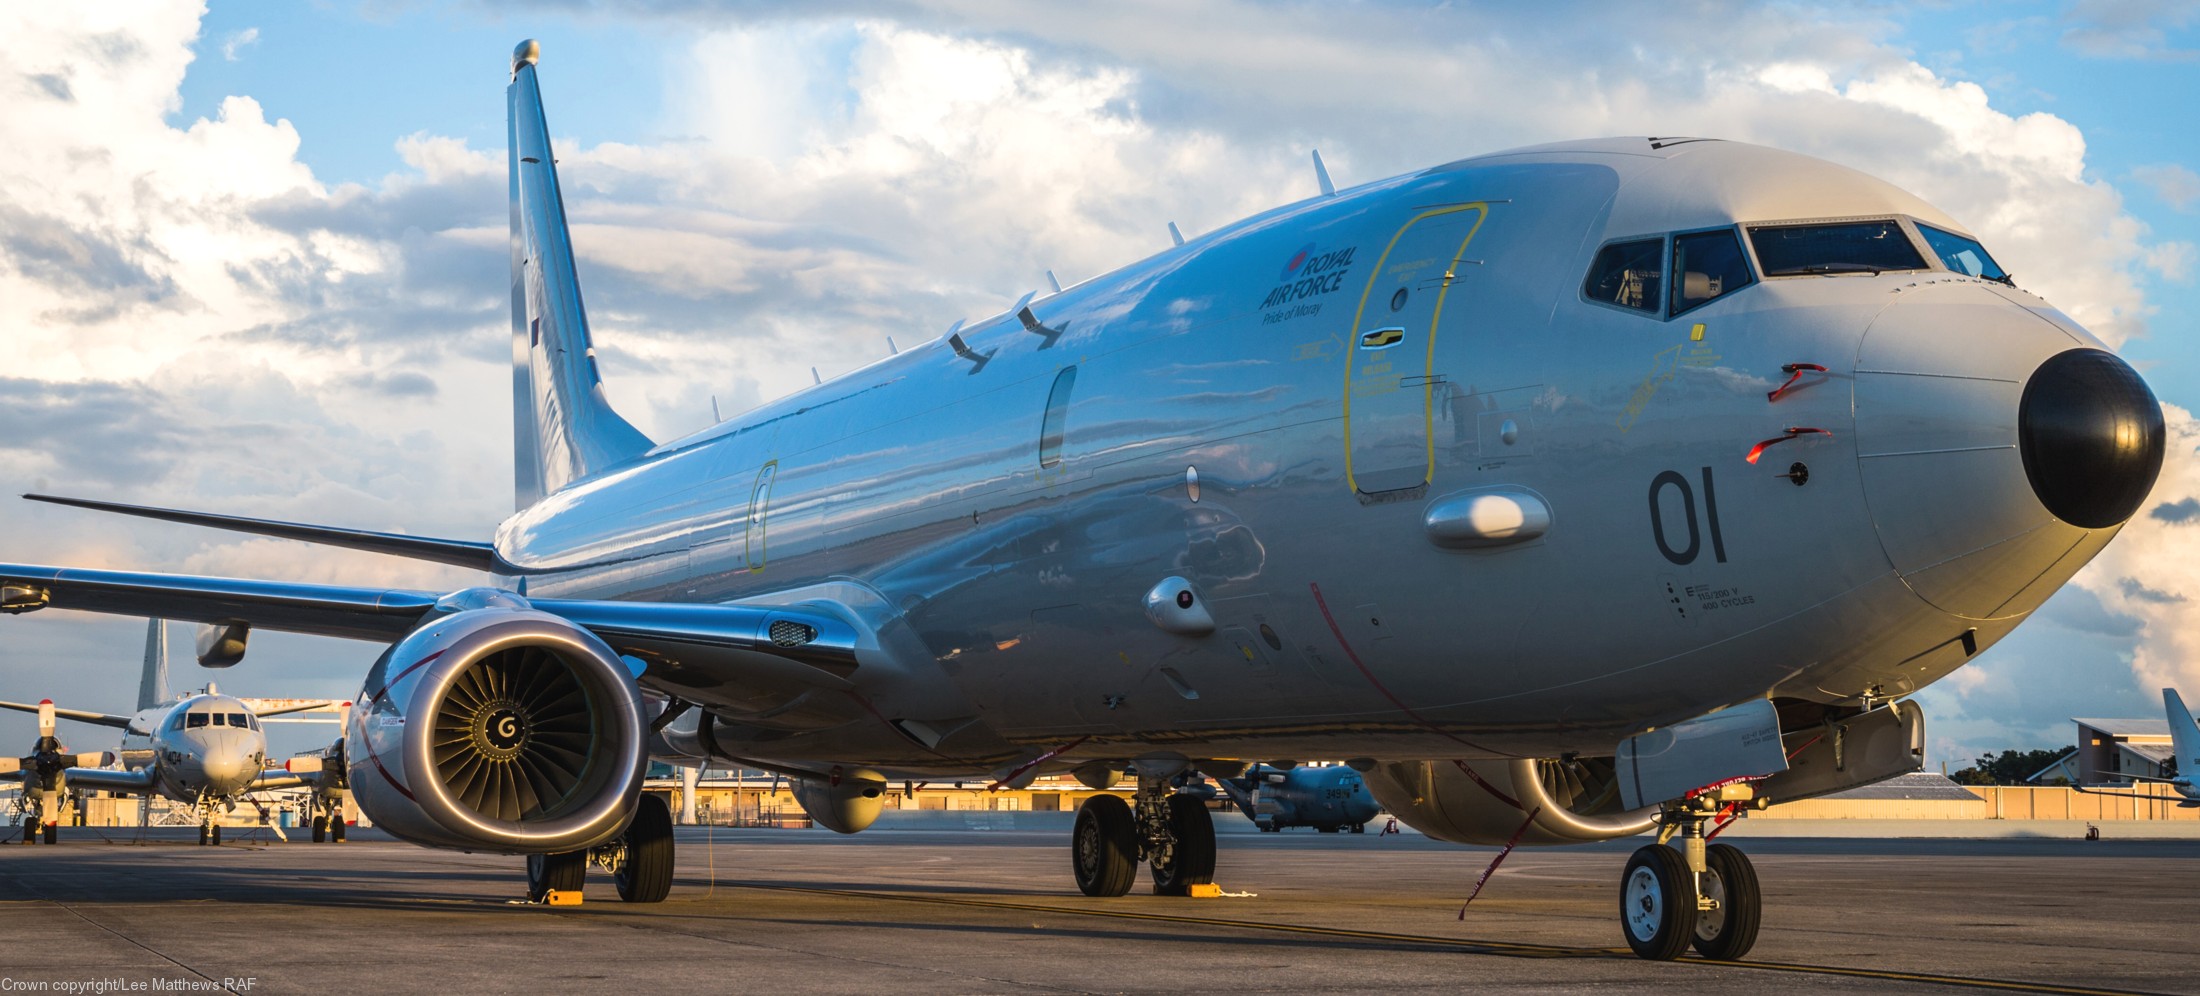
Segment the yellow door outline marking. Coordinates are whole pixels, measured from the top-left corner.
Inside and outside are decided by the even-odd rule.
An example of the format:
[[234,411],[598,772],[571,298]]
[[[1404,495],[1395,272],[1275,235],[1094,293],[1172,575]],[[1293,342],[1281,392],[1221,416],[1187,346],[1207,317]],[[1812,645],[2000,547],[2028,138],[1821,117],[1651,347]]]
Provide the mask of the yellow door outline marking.
[[[1445,266],[1444,275],[1428,328],[1427,354],[1423,380],[1426,459],[1423,485],[1432,481],[1434,464],[1433,421],[1433,383],[1427,378],[1433,375],[1434,344],[1444,304],[1465,250],[1488,217],[1488,202],[1478,201],[1432,209],[1415,215],[1394,233],[1374,267],[1357,306],[1352,325],[1352,336],[1359,336],[1367,302],[1377,282],[1382,276],[1389,256],[1405,233],[1421,221],[1433,217],[1472,210],[1479,215]],[[1344,352],[1343,416],[1345,449],[1345,473],[1348,486],[1355,494],[1359,492],[1352,465],[1351,434],[1351,406],[1353,371],[1358,355],[1356,349]]]

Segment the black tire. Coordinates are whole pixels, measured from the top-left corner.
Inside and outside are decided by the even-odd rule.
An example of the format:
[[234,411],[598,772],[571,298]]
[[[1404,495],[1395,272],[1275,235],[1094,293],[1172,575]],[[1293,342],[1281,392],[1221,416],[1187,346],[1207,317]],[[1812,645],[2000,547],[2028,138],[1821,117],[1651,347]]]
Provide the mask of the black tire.
[[347,823],[339,813],[338,815],[331,817],[330,835],[333,842],[345,842],[347,835]]
[[217,846],[221,845],[222,830],[221,826],[217,824],[210,827],[210,845]]
[[1355,834],[1363,834],[1365,830],[1365,823],[1354,823],[1349,825],[1349,832]]
[[329,822],[326,816],[316,816],[312,819],[311,834],[311,840],[315,843],[325,842],[329,828]]
[[1080,891],[1089,897],[1117,897],[1127,893],[1137,876],[1138,846],[1134,818],[1128,805],[1120,796],[1096,795],[1087,798],[1079,807],[1074,825],[1072,845],[1073,873]]
[[1630,858],[1623,873],[1620,896],[1620,916],[1623,936],[1634,953],[1647,960],[1675,960],[1687,949],[1695,934],[1697,907],[1693,878],[1680,854],[1665,845],[1652,844],[1639,848]]
[[531,902],[545,902],[550,891],[580,891],[584,885],[587,865],[587,851],[575,851],[556,854],[531,854],[527,856],[528,898]]
[[625,833],[625,860],[614,876],[618,894],[623,901],[638,903],[659,903],[668,896],[674,873],[674,847],[673,824],[668,805],[661,796],[642,795],[639,806]]
[[1188,895],[1192,886],[1212,883],[1216,864],[1216,843],[1211,813],[1202,801],[1180,793],[1166,799],[1171,833],[1175,841],[1167,864],[1154,863],[1151,868],[1155,895]]
[[199,827],[198,845],[203,846],[208,845],[209,830],[207,826],[203,824]]
[[58,824],[54,823],[48,823],[44,825],[42,833],[43,842],[48,845],[52,845],[58,843]]
[[1703,893],[1719,902],[1719,909],[1700,913],[1694,932],[1693,945],[1703,957],[1719,960],[1738,960],[1747,954],[1757,939],[1761,922],[1762,901],[1760,887],[1752,865],[1745,854],[1731,845],[1713,844],[1707,848]]
[[36,844],[37,825],[34,821],[26,820],[22,826],[23,831],[21,843],[27,845]]

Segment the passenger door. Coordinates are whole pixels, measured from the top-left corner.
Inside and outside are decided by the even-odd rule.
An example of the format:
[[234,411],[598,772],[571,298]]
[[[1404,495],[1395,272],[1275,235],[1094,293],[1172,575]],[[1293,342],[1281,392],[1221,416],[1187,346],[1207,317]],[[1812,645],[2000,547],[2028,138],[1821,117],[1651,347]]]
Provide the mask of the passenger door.
[[1489,212],[1486,203],[1438,206],[1415,215],[1394,234],[1372,272],[1358,308],[1348,344],[1344,391],[1344,424],[1347,482],[1364,503],[1409,498],[1424,491],[1433,474],[1432,420],[1444,377],[1436,368],[1435,340],[1448,315],[1455,327],[1467,299],[1453,292],[1466,270],[1480,264],[1466,257],[1467,248]]

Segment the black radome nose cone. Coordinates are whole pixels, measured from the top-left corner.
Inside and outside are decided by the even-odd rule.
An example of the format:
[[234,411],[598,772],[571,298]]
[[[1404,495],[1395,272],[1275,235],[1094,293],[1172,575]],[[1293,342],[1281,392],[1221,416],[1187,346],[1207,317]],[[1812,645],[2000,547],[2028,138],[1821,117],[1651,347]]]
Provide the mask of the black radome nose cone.
[[2018,420],[2021,455],[2030,483],[2043,505],[2061,521],[2084,528],[2105,528],[2128,520],[2150,492],[2163,462],[2166,433],[2160,406],[2144,381],[2121,358],[2102,350],[2081,347],[2051,357],[2034,372],[2023,391]]

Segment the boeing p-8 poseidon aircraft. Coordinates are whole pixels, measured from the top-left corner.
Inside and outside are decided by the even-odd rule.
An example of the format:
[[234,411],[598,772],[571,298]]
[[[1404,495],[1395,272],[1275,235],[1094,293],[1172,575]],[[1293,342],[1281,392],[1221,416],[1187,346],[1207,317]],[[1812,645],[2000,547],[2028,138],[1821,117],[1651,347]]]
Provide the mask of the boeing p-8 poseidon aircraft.
[[346,752],[358,806],[391,833],[427,845],[529,855],[535,888],[569,887],[590,861],[612,868],[627,899],[659,900],[670,883],[670,826],[662,805],[637,801],[645,754],[788,772],[819,823],[855,833],[876,817],[889,779],[1075,771],[1096,786],[1132,770],[1138,790],[1084,802],[1071,840],[1075,883],[1092,896],[1125,893],[1143,862],[1164,893],[1210,883],[1216,854],[1207,808],[1173,790],[1187,769],[1226,776],[1257,760],[1346,757],[1400,819],[1448,841],[1555,845],[1658,832],[1629,862],[1620,887],[1624,936],[1643,957],[1741,956],[1757,936],[1759,893],[1747,859],[1706,836],[1741,808],[1812,797],[1918,768],[1924,718],[1907,697],[2005,636],[2107,543],[2148,494],[2164,451],[2163,418],[2144,381],[2081,326],[2013,283],[1960,223],[1894,187],[1834,164],[1745,144],[1682,138],[1604,139],[1478,155],[1273,209],[674,441],[648,440],[606,403],[592,351],[538,89],[537,47],[517,50],[509,90],[517,509],[489,541],[443,540],[85,502],[76,504],[479,568],[500,584],[443,593],[22,566],[0,567],[6,609],[61,608],[199,619],[237,649],[254,626],[388,643],[352,709]]

